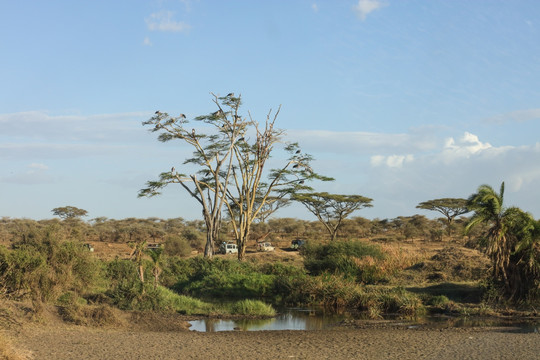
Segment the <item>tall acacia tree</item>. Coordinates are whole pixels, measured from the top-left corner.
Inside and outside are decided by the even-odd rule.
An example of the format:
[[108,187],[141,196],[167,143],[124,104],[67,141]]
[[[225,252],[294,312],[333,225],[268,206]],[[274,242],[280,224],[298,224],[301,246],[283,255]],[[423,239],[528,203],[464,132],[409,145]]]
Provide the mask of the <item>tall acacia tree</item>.
[[451,234],[451,226],[453,221],[457,216],[465,214],[471,211],[467,207],[467,200],[460,198],[443,198],[439,199],[435,199],[419,203],[416,208],[434,211],[436,211],[442,214],[446,217],[446,221],[447,233],[449,237]]
[[280,108],[273,115],[271,109],[267,114],[264,128],[249,115],[250,132],[245,134],[234,146],[234,159],[235,163],[232,168],[231,185],[227,190],[228,201],[227,205],[231,219],[231,223],[238,247],[238,260],[243,260],[252,224],[263,212],[267,211],[267,203],[276,202],[300,191],[313,190],[304,183],[311,180],[332,181],[332,178],[322,176],[314,172],[311,167],[312,156],[301,151],[297,143],[286,144],[283,150],[288,154],[288,158],[281,167],[267,170],[266,166],[274,147],[282,142],[283,131],[274,127]]
[[292,199],[302,203],[312,213],[316,216],[319,221],[323,224],[330,235],[332,241],[336,239],[340,227],[344,219],[355,211],[368,207],[372,207],[372,199],[358,195],[345,195],[331,194],[324,192],[315,192],[311,193],[301,193],[293,194]]
[[139,190],[139,197],[146,196],[154,196],[160,194],[160,190],[169,184],[174,183],[180,184],[201,205],[207,233],[207,239],[204,253],[204,257],[212,257],[214,253],[214,243],[217,238],[221,224],[221,210],[226,201],[227,189],[232,171],[234,150],[235,144],[247,130],[248,122],[238,115],[238,111],[241,105],[241,99],[231,94],[225,97],[219,97],[212,93],[214,103],[217,107],[216,111],[209,114],[197,117],[193,120],[210,125],[212,133],[208,134],[198,133],[194,128],[190,129],[186,126],[190,123],[184,114],[174,117],[164,112],[156,111],[154,116],[142,124],[153,126],[150,131],[159,132],[158,141],[165,142],[176,140],[183,141],[194,148],[193,155],[184,161],[184,165],[192,164],[196,166],[195,172],[188,175],[180,173],[173,166],[170,171],[160,173],[159,180],[147,182],[147,187]]
[[193,197],[200,203],[207,231],[207,241],[204,255],[211,258],[221,223],[221,211],[224,205],[228,209],[235,238],[239,249],[238,256],[240,260],[244,257],[251,226],[269,199],[282,198],[293,192],[303,189],[311,189],[303,183],[314,179],[332,180],[312,172],[310,165],[311,156],[303,154],[296,143],[286,145],[284,150],[290,155],[283,166],[277,169],[266,169],[266,163],[276,144],[281,143],[284,132],[273,127],[280,109],[274,115],[269,111],[263,130],[249,112],[247,117],[240,114],[241,98],[231,93],[222,98],[212,94],[217,110],[210,114],[197,117],[193,119],[211,126],[207,133],[198,133],[194,128],[190,130],[186,128],[189,122],[183,113],[176,117],[157,111],[155,115],[143,124],[152,126],[151,131],[161,133],[157,138],[161,141],[180,140],[194,147],[193,156],[184,161],[184,165],[194,165],[197,170],[191,175],[179,174],[174,167],[170,171],[161,173],[158,181],[147,181],[147,187],[139,191],[139,196],[153,196],[159,194],[161,189],[171,183],[178,183]]

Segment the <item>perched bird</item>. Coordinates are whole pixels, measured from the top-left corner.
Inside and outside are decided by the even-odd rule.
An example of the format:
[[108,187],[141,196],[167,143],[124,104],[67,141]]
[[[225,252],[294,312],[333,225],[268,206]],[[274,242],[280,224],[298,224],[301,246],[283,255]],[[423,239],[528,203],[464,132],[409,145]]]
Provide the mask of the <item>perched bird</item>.
[[304,184],[304,180],[300,180],[299,183],[300,184]]
[[242,137],[237,140],[238,141],[245,141],[245,139],[246,138]]
[[155,112],[155,114],[159,114],[161,112],[159,110]]
[[226,95],[228,96],[226,97],[234,97],[234,93],[230,93]]
[[192,129],[192,136],[195,137],[195,129]]
[[181,113],[179,116],[180,118],[185,119],[186,118],[185,114]]
[[299,164],[296,164],[292,167],[294,168],[298,168],[299,166]]
[[296,151],[295,154],[297,154],[301,153],[301,150],[300,149]]
[[171,169],[171,173],[174,173],[175,171],[175,169],[174,165]]

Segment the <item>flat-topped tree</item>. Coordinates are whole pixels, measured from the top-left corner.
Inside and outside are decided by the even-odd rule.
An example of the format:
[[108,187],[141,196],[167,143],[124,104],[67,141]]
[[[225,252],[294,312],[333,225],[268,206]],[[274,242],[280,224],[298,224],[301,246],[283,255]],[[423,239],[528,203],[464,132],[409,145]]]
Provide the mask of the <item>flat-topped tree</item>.
[[292,199],[302,203],[310,212],[314,214],[317,218],[325,227],[331,236],[331,240],[335,240],[337,236],[340,227],[344,219],[354,212],[363,208],[372,207],[372,199],[358,195],[348,195],[330,194],[326,192],[314,192],[312,193],[298,193],[293,195]]
[[78,219],[82,217],[87,216],[88,212],[86,210],[82,209],[72,206],[66,206],[62,207],[58,207],[51,210],[52,213],[57,216],[64,220],[69,219]]
[[467,208],[467,200],[460,198],[441,198],[422,202],[416,206],[416,208],[437,211],[442,214],[446,217],[447,233],[449,237],[451,234],[451,225],[454,219],[459,216],[467,213],[471,211]]

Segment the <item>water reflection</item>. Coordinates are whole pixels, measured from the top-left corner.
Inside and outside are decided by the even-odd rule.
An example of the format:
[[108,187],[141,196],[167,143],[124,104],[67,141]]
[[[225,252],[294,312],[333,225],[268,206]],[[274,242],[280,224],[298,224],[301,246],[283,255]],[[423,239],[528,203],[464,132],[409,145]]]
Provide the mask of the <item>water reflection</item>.
[[[266,319],[239,319],[233,320],[205,319],[190,321],[191,325],[190,330],[202,332],[236,331],[288,330],[317,330],[333,328],[362,318],[361,314],[344,312],[340,313],[330,312],[319,309],[290,309],[283,309],[277,317]],[[404,320],[397,317],[386,316],[384,321],[387,325],[401,327],[409,329],[425,328],[484,327],[482,328],[496,327],[497,331],[527,333],[539,333],[539,322],[519,323],[515,321],[493,318],[456,317],[440,316],[434,316]],[[363,319],[367,325],[374,320]],[[380,323],[380,320],[374,322]]]
[[250,331],[273,330],[318,330],[327,328],[336,325],[349,316],[348,314],[341,314],[325,312],[321,310],[307,309],[285,309],[277,317],[266,319],[243,319],[233,320],[205,319],[190,321],[191,326],[189,330],[205,332],[230,331],[235,330]]

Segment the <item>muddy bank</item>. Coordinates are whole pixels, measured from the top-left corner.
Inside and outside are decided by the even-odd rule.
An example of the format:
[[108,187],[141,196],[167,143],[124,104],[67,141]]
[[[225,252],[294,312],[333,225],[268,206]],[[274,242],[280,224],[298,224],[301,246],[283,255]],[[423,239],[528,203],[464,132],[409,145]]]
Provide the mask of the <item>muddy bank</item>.
[[185,330],[163,331],[151,331],[123,329],[103,329],[74,326],[51,327],[47,326],[30,326],[18,331],[14,339],[15,346],[30,351],[34,359],[231,359],[456,359],[536,359],[540,353],[540,333],[520,333],[518,328],[429,329],[387,328],[383,327],[365,328],[348,328],[314,331],[281,331],[197,333]]

